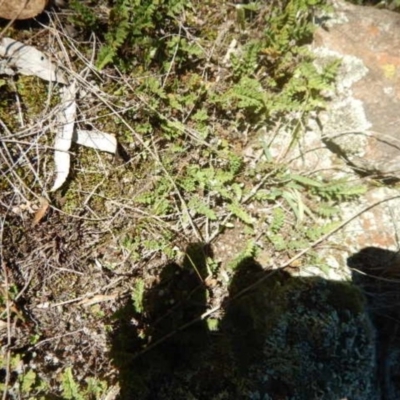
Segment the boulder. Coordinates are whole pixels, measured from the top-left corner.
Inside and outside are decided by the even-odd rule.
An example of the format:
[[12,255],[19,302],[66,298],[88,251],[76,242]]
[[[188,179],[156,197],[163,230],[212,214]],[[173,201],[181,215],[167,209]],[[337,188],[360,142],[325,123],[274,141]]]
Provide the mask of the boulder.
[[[184,311],[171,313],[164,322],[152,306],[145,311],[155,319],[152,330],[152,340],[165,337],[165,332],[175,334],[138,359],[126,364],[121,373],[121,398],[197,400],[264,399],[300,400],[311,399],[337,400],[341,399],[378,400],[380,391],[377,380],[376,334],[367,311],[365,298],[361,291],[349,282],[328,281],[322,278],[297,278],[282,270],[266,271],[253,259],[249,258],[242,261],[236,269],[230,286],[223,317],[209,332],[200,322],[185,329],[171,329],[191,322],[196,314],[190,312],[188,298],[183,303]],[[162,308],[171,303],[168,299],[149,296]],[[168,287],[178,288],[183,275],[172,274],[176,282],[172,286],[170,277]],[[121,354],[121,336],[115,349]],[[197,298],[197,307],[202,304],[201,295]],[[151,290],[154,295],[160,292],[158,287]],[[174,322],[174,314],[183,320]],[[162,285],[162,293],[166,294],[166,288]],[[125,338],[136,336],[130,333]]]
[[322,25],[315,33],[313,48],[321,64],[338,57],[342,62],[335,91],[329,109],[320,115],[323,137],[329,148],[344,158],[360,172],[391,178],[400,179],[400,120],[398,111],[400,104],[400,14],[386,10],[353,5],[342,1],[334,1],[334,13],[321,19]]

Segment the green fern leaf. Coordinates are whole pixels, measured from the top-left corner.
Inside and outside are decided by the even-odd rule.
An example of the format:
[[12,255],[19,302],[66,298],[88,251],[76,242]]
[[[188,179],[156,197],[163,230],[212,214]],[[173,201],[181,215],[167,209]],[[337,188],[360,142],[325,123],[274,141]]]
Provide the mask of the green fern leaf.
[[63,398],[67,400],[83,400],[83,398],[79,391],[79,387],[75,381],[72,373],[72,369],[71,367],[67,367],[64,372],[62,376],[62,386]]
[[243,222],[251,226],[254,224],[254,220],[240,204],[236,202],[227,205],[227,209],[230,211]]

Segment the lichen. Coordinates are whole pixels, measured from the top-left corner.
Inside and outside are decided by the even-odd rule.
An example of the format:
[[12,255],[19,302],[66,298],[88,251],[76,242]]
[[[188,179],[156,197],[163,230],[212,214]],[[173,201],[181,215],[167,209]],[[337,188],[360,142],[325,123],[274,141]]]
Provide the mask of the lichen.
[[[229,329],[234,331],[232,338],[234,359],[249,371],[245,376],[249,398],[262,398],[266,394],[276,394],[277,389],[284,399],[299,399],[312,398],[335,399],[346,397],[361,399],[375,398],[373,375],[375,364],[375,341],[373,328],[365,310],[365,303],[363,297],[357,288],[345,282],[333,282],[317,278],[293,278],[278,274],[268,279],[254,292],[245,296],[233,304],[227,315]],[[236,327],[231,326],[233,320]]]
[[[366,311],[364,298],[359,289],[347,282],[333,282],[319,278],[295,278],[277,270],[267,277],[257,264],[247,264],[244,269],[239,268],[232,282],[224,318],[220,323],[218,332],[211,335],[206,346],[202,346],[203,354],[198,352],[190,367],[164,371],[162,383],[152,380],[152,388],[148,398],[157,393],[160,399],[180,398],[205,399],[283,399],[287,400],[352,398],[366,400],[379,398],[374,375],[376,366],[375,345],[375,333]],[[243,289],[260,279],[264,280],[251,291],[241,295]],[[179,338],[174,338],[174,346],[179,342]],[[180,354],[183,349],[173,349]]]

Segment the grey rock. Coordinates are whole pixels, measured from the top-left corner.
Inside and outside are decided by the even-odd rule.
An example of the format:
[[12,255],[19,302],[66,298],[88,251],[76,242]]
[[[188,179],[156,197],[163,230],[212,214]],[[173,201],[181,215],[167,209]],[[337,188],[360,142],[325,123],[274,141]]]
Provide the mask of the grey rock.
[[[283,272],[276,272],[253,290],[231,301],[216,336],[204,358],[197,358],[195,367],[175,372],[156,392],[159,399],[271,399],[294,400],[314,399],[335,400],[345,398],[361,400],[375,400],[380,398],[376,380],[375,330],[366,311],[364,297],[356,287],[346,282],[333,282],[318,278],[294,278]],[[230,293],[233,298],[252,281],[260,278],[261,271],[254,263],[238,272],[232,283]]]
[[341,1],[334,2],[335,12],[323,27],[319,28],[315,34],[313,48],[321,63],[335,56],[343,61],[337,78],[336,91],[332,95],[332,101],[328,110],[320,115],[324,139],[329,148],[339,154],[358,170],[384,177],[400,178],[400,121],[398,111],[400,100],[399,92],[400,84],[400,14],[389,11],[368,7],[355,6]]

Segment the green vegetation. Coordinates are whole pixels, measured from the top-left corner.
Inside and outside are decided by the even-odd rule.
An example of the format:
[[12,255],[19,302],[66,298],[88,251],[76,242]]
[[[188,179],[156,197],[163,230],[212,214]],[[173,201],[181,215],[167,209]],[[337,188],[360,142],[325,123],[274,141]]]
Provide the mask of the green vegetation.
[[[23,361],[19,355],[16,355],[11,358],[10,364],[12,373],[18,375],[18,382],[19,392],[23,398],[39,400],[45,400],[50,398],[48,393],[52,390],[49,383],[41,377],[41,374],[32,369],[25,369]],[[73,375],[71,367],[67,367],[60,376],[60,387],[63,399],[70,400],[99,399],[106,393],[107,383],[94,378],[87,378],[85,384],[77,383]],[[4,369],[5,365],[1,359],[0,368]],[[5,385],[1,382],[0,388],[3,392]],[[23,369],[22,373],[19,369]]]
[[[169,316],[169,308],[194,298],[202,312],[224,298],[239,264],[267,249],[279,261],[289,259],[340,224],[339,205],[364,193],[365,187],[346,178],[328,180],[325,175],[294,169],[288,155],[303,139],[310,113],[325,108],[324,93],[332,88],[339,63],[333,62],[320,72],[313,63],[313,56],[306,46],[312,39],[314,13],[328,8],[324,0],[289,0],[257,1],[241,4],[217,1],[151,0],[71,1],[69,14],[53,21],[60,33],[68,22],[76,29],[77,37],[55,34],[66,54],[69,75],[79,74],[78,125],[88,130],[94,127],[115,135],[122,149],[116,157],[73,145],[70,179],[58,193],[48,193],[53,177],[51,109],[59,102],[58,91],[31,77],[1,79],[0,118],[12,135],[1,149],[0,172],[9,178],[0,181],[4,207],[8,204],[2,256],[16,271],[0,303],[2,318],[9,317],[36,339],[34,344],[23,338],[10,351],[11,359],[0,358],[2,369],[10,371],[8,386],[22,397],[44,399],[49,391],[65,399],[102,399],[117,380],[115,366],[122,369],[132,365],[132,352],[180,328],[181,319]],[[187,258],[187,246],[192,243],[206,243],[222,249],[222,253],[208,254],[200,269],[195,254]],[[189,284],[183,279],[184,295],[172,297],[171,304],[154,305],[167,293],[177,290],[171,282],[184,270],[189,270]],[[28,227],[37,208],[37,196],[47,197],[53,207],[36,228]],[[44,371],[34,370],[36,353],[52,352],[57,346],[55,366],[40,358]],[[6,311],[11,302],[17,311],[29,307],[35,328],[23,324],[18,313]],[[302,260],[325,269],[329,268],[316,251],[309,251]],[[165,268],[167,261],[178,260],[184,254],[183,268]],[[151,328],[152,312],[160,317],[161,330]],[[210,332],[218,331],[218,316],[207,321]],[[200,310],[194,306],[183,310],[196,320]],[[287,132],[290,140],[282,145],[277,138],[279,132]],[[86,351],[97,355],[89,360],[76,350],[78,345]],[[114,339],[113,360],[109,358],[108,334]],[[165,362],[157,355],[154,364],[161,372]],[[12,30],[10,35],[22,41],[25,33]],[[182,341],[192,343],[188,332]],[[160,280],[168,283],[155,290]],[[92,300],[98,308],[88,310]],[[201,329],[200,336],[206,333],[205,322]],[[199,295],[197,287],[208,289]],[[132,340],[132,326],[138,334]],[[36,46],[45,47],[39,38]],[[22,359],[18,351],[27,351]]]

